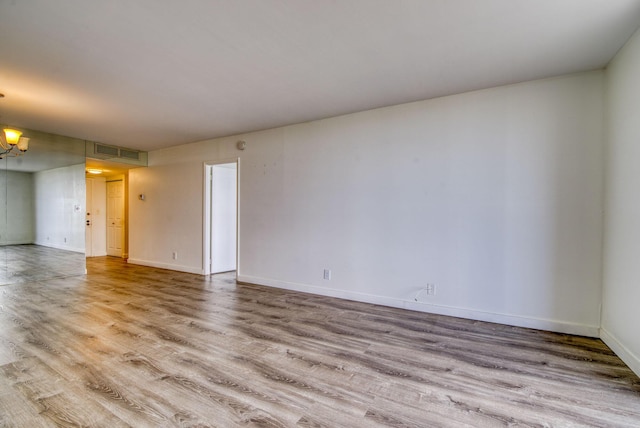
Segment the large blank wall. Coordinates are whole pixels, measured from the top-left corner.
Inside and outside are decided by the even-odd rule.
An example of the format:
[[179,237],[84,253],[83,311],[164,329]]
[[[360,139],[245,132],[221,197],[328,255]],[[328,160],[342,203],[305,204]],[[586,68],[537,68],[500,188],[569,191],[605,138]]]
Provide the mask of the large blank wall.
[[607,160],[605,220],[604,280],[602,336],[606,343],[616,351],[634,371],[640,375],[640,284],[640,265],[638,257],[640,253],[640,32],[637,32],[616,57],[607,70]]
[[[599,335],[602,265],[603,147],[603,72],[598,71],[515,85],[369,111],[334,118],[151,152],[148,167],[130,171],[130,195],[146,194],[145,202],[130,197],[130,261],[192,272],[203,272],[203,162],[239,159],[239,280],[412,309],[595,336]],[[436,295],[415,295],[426,283],[436,284]],[[241,138],[247,141],[247,150],[238,152],[235,143]],[[332,280],[323,280],[323,269],[332,269]],[[171,258],[173,250],[179,254],[177,261]]]

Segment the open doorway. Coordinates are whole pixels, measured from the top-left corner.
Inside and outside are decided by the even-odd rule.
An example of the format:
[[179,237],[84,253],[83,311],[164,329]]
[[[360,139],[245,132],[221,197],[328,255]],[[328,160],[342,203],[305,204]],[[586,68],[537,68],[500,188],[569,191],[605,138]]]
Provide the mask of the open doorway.
[[210,274],[237,271],[237,245],[238,191],[237,178],[238,164],[237,160],[232,162],[205,164],[205,229],[204,268],[205,274]]

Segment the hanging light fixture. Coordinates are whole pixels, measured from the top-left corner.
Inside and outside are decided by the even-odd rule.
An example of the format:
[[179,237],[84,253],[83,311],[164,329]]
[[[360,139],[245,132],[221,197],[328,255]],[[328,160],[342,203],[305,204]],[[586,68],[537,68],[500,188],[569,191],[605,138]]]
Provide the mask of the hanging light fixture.
[[0,159],[6,156],[11,157],[15,157],[19,156],[28,150],[29,138],[23,137],[21,131],[10,128],[4,128],[3,132],[0,136]]

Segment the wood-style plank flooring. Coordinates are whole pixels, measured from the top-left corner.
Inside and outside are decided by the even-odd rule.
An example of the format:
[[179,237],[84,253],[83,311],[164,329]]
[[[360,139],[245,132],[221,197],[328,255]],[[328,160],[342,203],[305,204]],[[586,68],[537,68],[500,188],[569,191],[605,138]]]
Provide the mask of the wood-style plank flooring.
[[53,278],[80,275],[85,275],[85,253],[63,250],[31,244],[23,245],[14,245],[0,246],[0,285],[24,282],[41,281]]
[[525,427],[640,427],[640,380],[600,340],[431,315],[257,286],[236,284],[232,274],[205,277],[131,265],[114,258],[88,259],[89,275],[0,286],[0,427],[94,426],[111,427],[217,426],[320,427],[489,427],[500,426]]

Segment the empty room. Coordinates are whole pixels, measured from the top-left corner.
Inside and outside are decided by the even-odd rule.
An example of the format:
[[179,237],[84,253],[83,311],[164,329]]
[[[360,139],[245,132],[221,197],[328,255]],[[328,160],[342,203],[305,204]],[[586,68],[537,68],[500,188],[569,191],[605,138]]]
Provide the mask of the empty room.
[[237,426],[310,427],[640,427],[640,195],[640,0],[546,0],[156,1],[0,0],[0,427],[90,426],[95,427],[233,427]]

